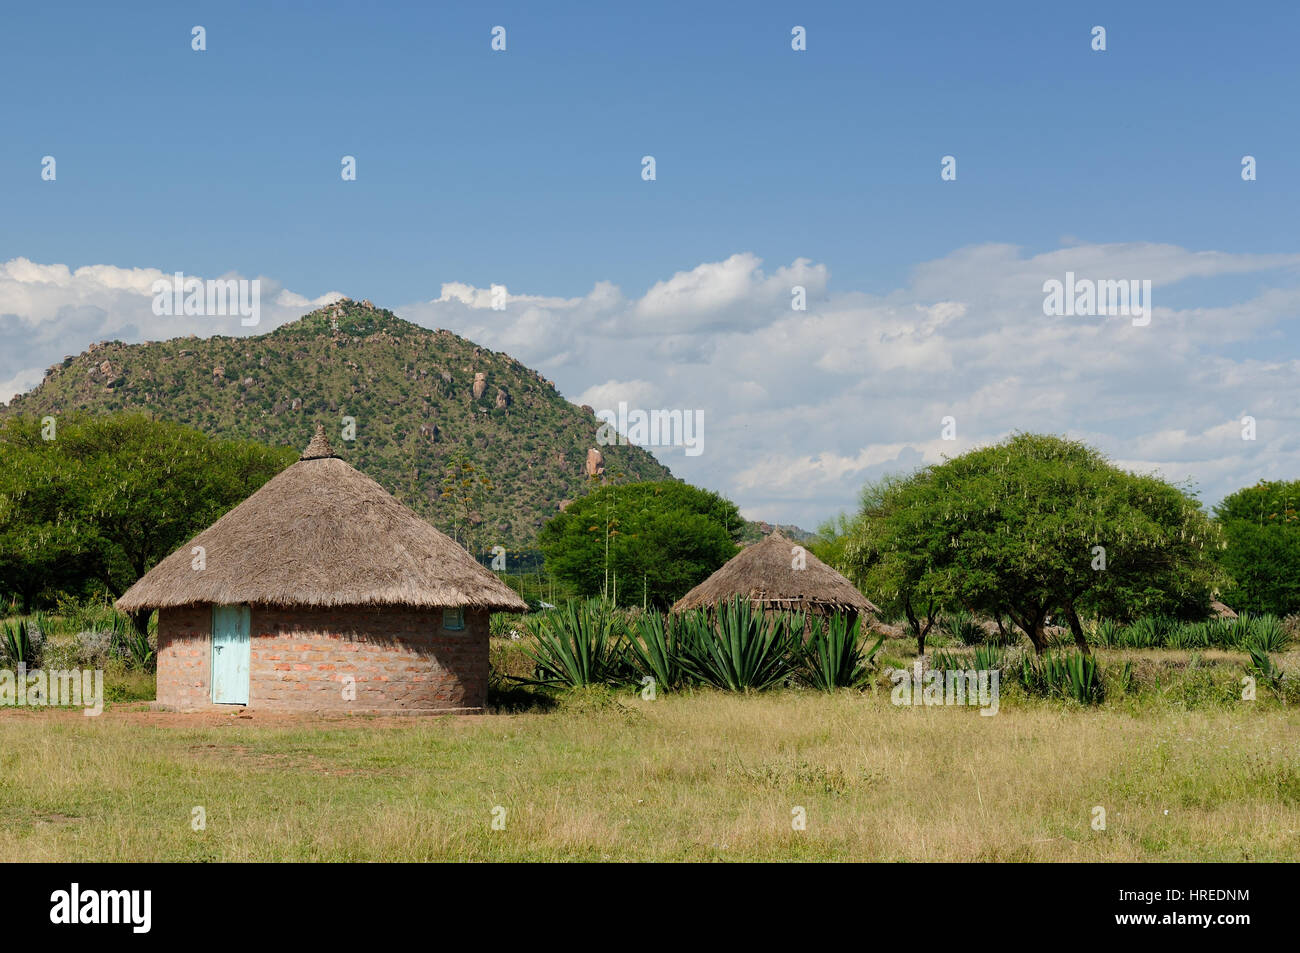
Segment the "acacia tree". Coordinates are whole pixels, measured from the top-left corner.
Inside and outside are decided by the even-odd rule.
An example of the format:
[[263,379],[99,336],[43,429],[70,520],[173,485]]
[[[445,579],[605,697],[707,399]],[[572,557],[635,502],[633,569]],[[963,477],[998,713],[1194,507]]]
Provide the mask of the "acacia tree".
[[913,522],[925,518],[926,507],[920,504],[926,493],[925,470],[908,477],[887,476],[863,487],[860,497],[860,512],[843,534],[840,562],[835,563],[857,584],[888,609],[903,613],[918,641],[918,653],[924,654],[925,641],[944,606],[952,597],[938,571],[940,553],[931,550],[934,539],[920,532]]
[[903,602],[914,625],[924,638],[916,606],[960,605],[998,617],[1007,616],[1026,633],[1038,653],[1046,647],[1045,622],[1051,612],[1063,614],[1082,652],[1088,651],[1079,612],[1203,612],[1219,576],[1211,557],[1219,534],[1193,496],[1155,477],[1134,475],[1111,465],[1098,452],[1082,444],[1052,436],[1018,434],[996,445],[975,450],[900,479],[885,482],[868,496],[846,554],[870,586]]

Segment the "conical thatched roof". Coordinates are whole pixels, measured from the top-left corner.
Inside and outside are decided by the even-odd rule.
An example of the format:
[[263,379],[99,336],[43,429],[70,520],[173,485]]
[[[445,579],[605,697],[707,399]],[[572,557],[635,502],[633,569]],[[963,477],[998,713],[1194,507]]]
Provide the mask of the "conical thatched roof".
[[[481,608],[496,611],[527,611],[525,602],[453,540],[418,517],[375,482],[336,456],[321,428],[299,460],[147,573],[116,602],[123,611],[202,604],[264,604],[286,606],[393,606]],[[206,567],[194,569],[193,547],[203,547]]]
[[1220,601],[1212,600],[1210,604],[1211,615],[1217,619],[1234,619],[1239,616],[1235,611]]
[[805,550],[803,557],[805,569],[793,569],[795,544],[778,531],[759,542],[745,548],[702,583],[683,596],[672,608],[673,612],[715,606],[734,597],[739,597],[768,608],[796,611],[814,609],[878,613],[878,608],[867,599],[842,575]]

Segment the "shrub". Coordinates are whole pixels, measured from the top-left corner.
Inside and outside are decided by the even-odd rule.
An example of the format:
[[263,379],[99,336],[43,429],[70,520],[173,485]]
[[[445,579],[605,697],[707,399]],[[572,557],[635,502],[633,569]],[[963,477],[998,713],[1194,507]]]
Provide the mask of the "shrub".
[[113,645],[113,636],[111,631],[86,630],[78,633],[76,637],[76,661],[78,665],[84,665],[94,667],[102,667],[112,655]]

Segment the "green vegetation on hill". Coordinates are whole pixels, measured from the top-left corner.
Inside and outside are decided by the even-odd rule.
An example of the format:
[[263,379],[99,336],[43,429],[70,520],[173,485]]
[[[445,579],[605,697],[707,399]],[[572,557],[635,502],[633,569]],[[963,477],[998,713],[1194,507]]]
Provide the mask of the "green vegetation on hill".
[[[339,455],[372,477],[417,512],[477,550],[528,545],[562,501],[582,495],[588,483],[585,462],[599,423],[592,414],[566,400],[549,381],[505,354],[488,350],[445,330],[431,331],[367,304],[343,300],[258,337],[187,337],[135,345],[106,341],[49,369],[41,385],[0,410],[0,415],[36,416],[138,410],[218,436],[302,449],[318,422],[324,424]],[[605,478],[618,481],[664,480],[672,474],[644,449],[631,445],[601,447]],[[355,419],[355,439],[344,439],[345,417]]]

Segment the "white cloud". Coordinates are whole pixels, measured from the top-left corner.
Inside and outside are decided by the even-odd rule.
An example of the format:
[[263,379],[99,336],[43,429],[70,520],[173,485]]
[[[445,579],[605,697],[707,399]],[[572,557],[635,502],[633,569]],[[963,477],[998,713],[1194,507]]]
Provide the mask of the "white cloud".
[[620,324],[620,329],[634,334],[637,328],[671,329],[676,331],[749,327],[757,326],[765,312],[769,315],[781,307],[790,311],[794,287],[803,287],[810,299],[824,294],[828,276],[827,269],[802,258],[768,276],[761,269],[761,260],[751,253],[735,254],[722,262],[705,263],[652,286]]
[[44,371],[39,368],[29,368],[19,372],[8,380],[0,381],[0,403],[6,403],[19,394],[24,393],[36,386],[43,379]]
[[[669,275],[635,298],[602,281],[584,296],[566,298],[509,291],[505,311],[491,310],[491,289],[449,281],[430,299],[405,305],[364,294],[423,326],[447,328],[544,371],[577,404],[703,410],[707,423],[701,456],[664,455],[678,476],[730,495],[751,514],[776,522],[814,523],[841,508],[852,508],[862,481],[938,460],[1021,429],[1057,433],[1086,440],[1127,467],[1196,481],[1209,501],[1258,479],[1300,475],[1300,331],[1294,319],[1300,314],[1299,255],[1246,255],[1146,244],[1072,245],[1032,256],[1002,243],[968,247],[915,268],[910,283],[883,296],[831,289],[829,268],[803,259],[766,271],[759,257],[746,252]],[[157,270],[42,265],[19,258],[0,266],[0,376],[12,390],[30,386],[32,371],[104,337],[138,340],[187,334],[248,333],[234,321],[204,328],[191,319],[154,318],[147,293]],[[1151,278],[1156,306],[1150,326],[1134,327],[1126,317],[1045,318],[1041,282],[1070,270],[1080,278]],[[307,298],[264,280],[263,332],[333,297]],[[1187,278],[1211,282],[1215,304],[1170,308],[1167,288]],[[1257,417],[1258,440],[1241,441],[1239,420],[1245,413]],[[807,287],[807,311],[791,310],[791,287]],[[957,441],[940,440],[941,419],[956,418]],[[1240,280],[1212,282],[1249,274],[1252,291]]]
[[602,384],[595,385],[582,392],[573,402],[580,404],[590,406],[595,410],[617,410],[620,402],[626,403],[630,409],[651,409],[658,406],[660,388],[648,381],[640,380],[625,381],[609,380]]

